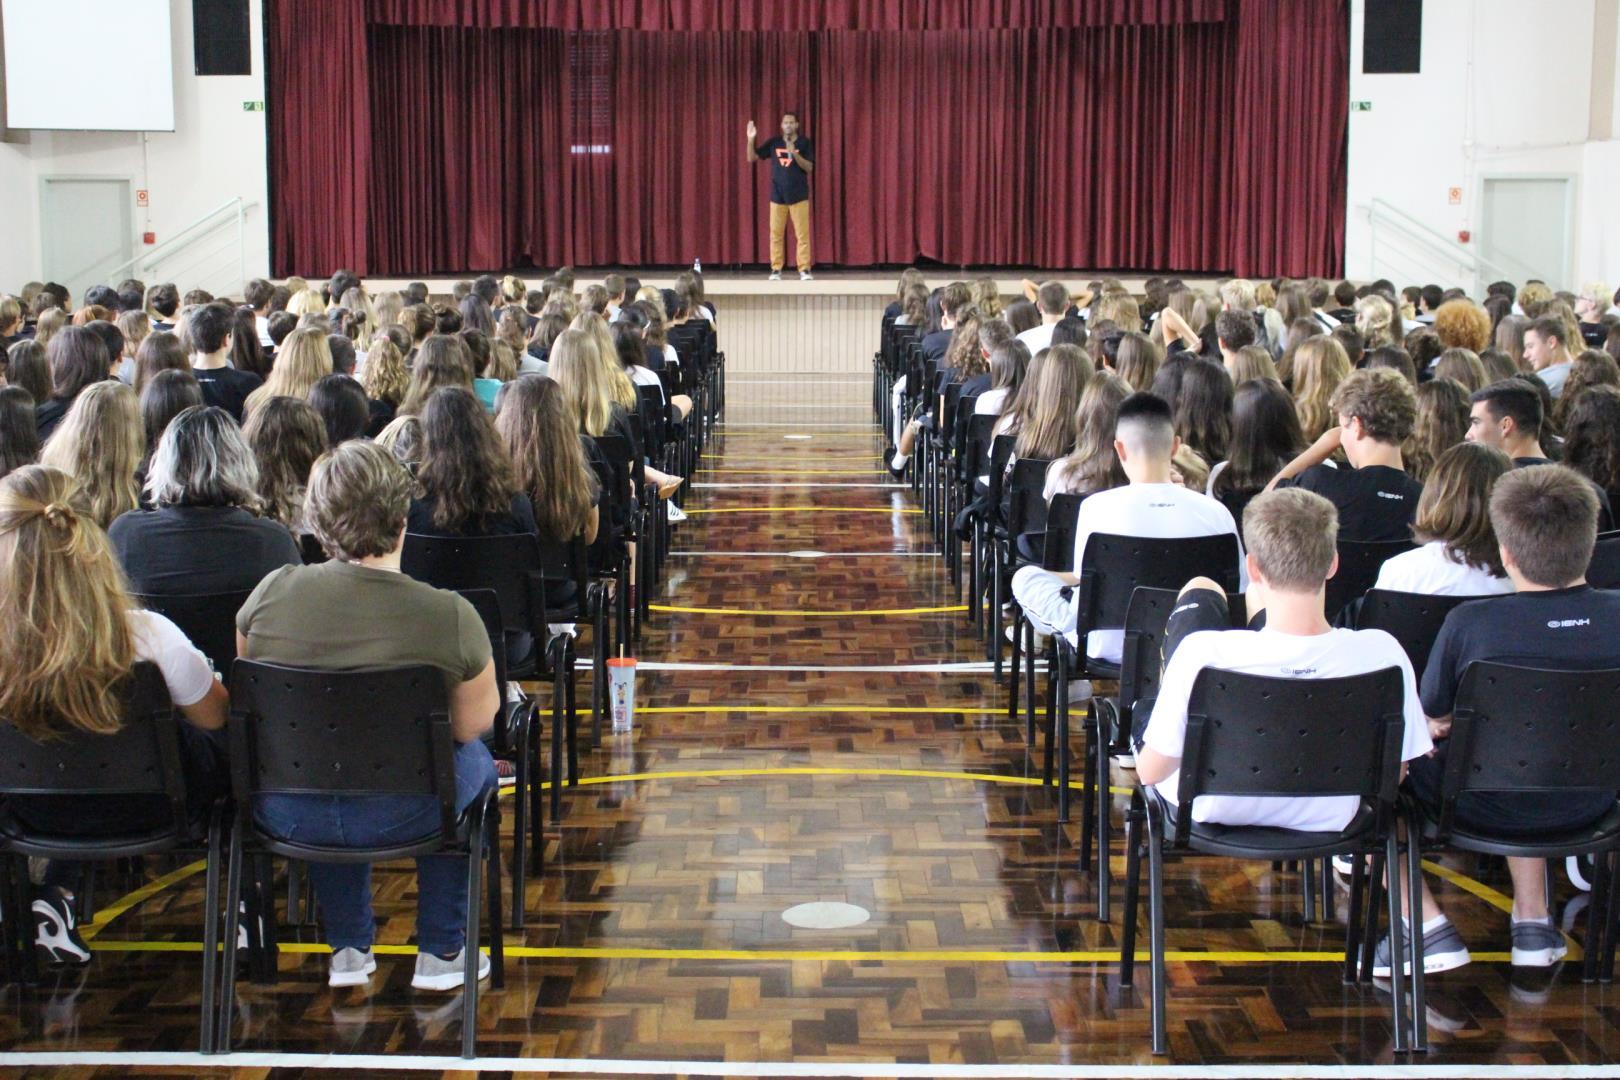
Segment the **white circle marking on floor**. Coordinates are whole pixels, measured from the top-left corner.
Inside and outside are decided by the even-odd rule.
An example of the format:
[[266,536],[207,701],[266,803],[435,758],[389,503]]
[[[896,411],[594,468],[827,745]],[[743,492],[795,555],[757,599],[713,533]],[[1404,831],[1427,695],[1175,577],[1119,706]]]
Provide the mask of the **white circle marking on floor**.
[[781,913],[783,921],[794,927],[808,929],[840,929],[861,925],[870,919],[871,913],[863,907],[841,902],[816,901],[793,906]]

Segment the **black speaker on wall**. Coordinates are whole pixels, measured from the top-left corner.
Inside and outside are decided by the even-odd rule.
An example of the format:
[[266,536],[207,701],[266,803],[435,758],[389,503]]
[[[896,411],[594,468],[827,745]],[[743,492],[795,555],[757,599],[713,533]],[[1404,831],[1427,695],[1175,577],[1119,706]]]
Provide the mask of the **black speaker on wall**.
[[1365,0],[1362,69],[1364,73],[1416,73],[1420,71],[1422,17],[1422,0]]
[[249,0],[192,0],[195,73],[200,76],[213,75],[248,75],[252,74]]

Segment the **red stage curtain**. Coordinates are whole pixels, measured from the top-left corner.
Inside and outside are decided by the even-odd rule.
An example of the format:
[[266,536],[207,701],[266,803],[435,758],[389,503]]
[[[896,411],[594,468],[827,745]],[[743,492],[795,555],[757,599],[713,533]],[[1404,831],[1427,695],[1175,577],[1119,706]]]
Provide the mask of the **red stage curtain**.
[[[569,0],[272,0],[272,168],[276,272],[325,274],[341,265],[369,275],[495,270],[521,266],[761,263],[766,257],[767,166],[742,162],[743,123],[751,116],[769,138],[783,109],[800,109],[819,164],[812,188],[816,262],[852,267],[930,260],[952,265],[1167,269],[1266,275],[1335,274],[1342,263],[1347,34],[1344,0],[1012,0],[963,6],[931,0],[810,4],[701,0],[582,4]],[[747,29],[622,29],[649,24]]]

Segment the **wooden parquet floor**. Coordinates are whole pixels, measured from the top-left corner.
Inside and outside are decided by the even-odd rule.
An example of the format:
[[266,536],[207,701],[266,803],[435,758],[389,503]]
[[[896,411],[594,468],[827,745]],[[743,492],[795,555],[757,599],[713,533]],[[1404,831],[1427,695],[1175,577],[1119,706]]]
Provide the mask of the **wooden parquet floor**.
[[[546,874],[529,884],[530,925],[508,936],[508,986],[482,997],[480,1051],[493,1057],[585,1059],[566,1075],[592,1075],[588,1061],[696,1061],[881,1066],[1149,1064],[1145,969],[1133,994],[1114,986],[1119,923],[1096,923],[1091,879],[1075,867],[1076,823],[1060,827],[1020,726],[1004,716],[1004,691],[994,684],[962,612],[959,603],[908,492],[892,487],[696,487],[656,604],[641,651],[639,728],[582,758],[583,784],[565,791],[561,826],[549,824]],[[1299,877],[1260,866],[1202,859],[1169,868],[1170,1061],[1186,1065],[1376,1064],[1393,1061],[1385,993],[1340,983],[1341,921],[1303,919]],[[1505,876],[1498,866],[1445,859],[1430,879],[1477,956],[1472,966],[1430,980],[1429,1020],[1434,1046],[1424,1065],[1604,1065],[1620,1062],[1619,990],[1581,984],[1576,964],[1531,978],[1506,964]],[[0,990],[0,1051],[185,1051],[194,1048],[201,876],[182,872],[97,930],[95,963],[31,991]],[[285,927],[277,984],[244,987],[237,1048],[252,1053],[455,1055],[461,998],[410,991],[415,879],[407,866],[375,873],[380,940],[388,945],[370,988],[331,992],[315,930]],[[813,429],[809,440],[762,427],[730,430],[717,439],[696,482],[889,484],[868,431]],[[853,929],[799,930],[782,921],[784,908],[818,899],[861,905],[871,917]],[[14,1068],[13,1072],[57,1076],[195,1076],[199,1064]],[[335,1062],[244,1067],[243,1075],[334,1076]],[[1560,917],[1585,903],[1560,875]],[[100,899],[104,908],[135,883],[113,883]],[[892,670],[892,665],[956,665],[932,670]]]

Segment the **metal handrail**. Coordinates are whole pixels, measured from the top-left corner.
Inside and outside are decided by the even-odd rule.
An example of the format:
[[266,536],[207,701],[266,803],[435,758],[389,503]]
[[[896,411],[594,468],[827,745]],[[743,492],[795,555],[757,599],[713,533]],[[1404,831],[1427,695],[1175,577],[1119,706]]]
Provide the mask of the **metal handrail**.
[[[106,280],[113,280],[142,264],[158,261],[184,249],[229,221],[224,215],[231,213],[236,221],[238,233],[238,267],[241,278],[245,281],[245,253],[242,248],[244,242],[243,227],[246,212],[259,204],[237,196],[201,216],[176,232],[175,236],[99,274]],[[96,267],[89,267],[67,280],[77,280],[89,274]]]
[[[1408,237],[1427,244],[1451,259],[1474,267],[1476,279],[1481,269],[1488,269],[1507,280],[1513,278],[1517,272],[1459,244],[1428,226],[1409,213],[1383,199],[1374,197],[1368,203],[1370,221],[1375,223],[1381,215]],[[1373,230],[1374,256],[1376,252],[1376,230]]]

